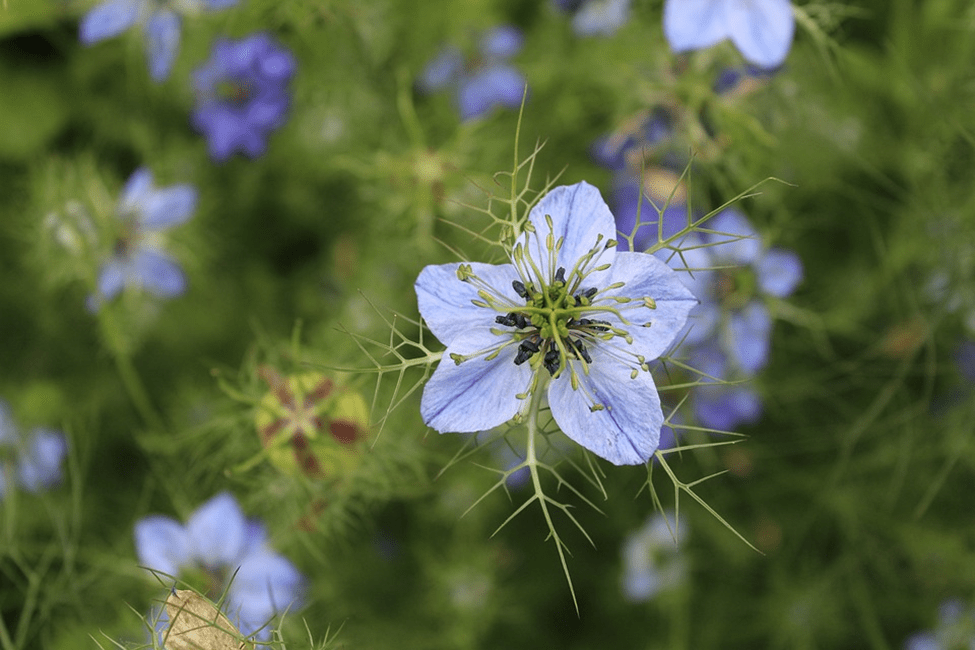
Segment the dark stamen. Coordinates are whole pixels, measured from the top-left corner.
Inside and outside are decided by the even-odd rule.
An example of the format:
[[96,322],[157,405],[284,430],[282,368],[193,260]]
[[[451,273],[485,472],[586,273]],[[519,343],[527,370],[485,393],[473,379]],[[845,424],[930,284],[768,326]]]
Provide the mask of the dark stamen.
[[555,281],[558,282],[565,283],[565,267],[559,267],[555,274]]
[[560,365],[560,355],[558,350],[554,341],[550,345],[549,351],[545,353],[544,362],[545,367],[553,377],[558,370]]
[[525,286],[522,282],[516,280],[512,282],[512,287],[521,298],[526,299],[530,296]]
[[519,346],[518,352],[514,360],[515,365],[521,365],[540,350],[538,342],[530,339],[525,339]]
[[576,357],[581,358],[591,365],[592,360],[584,344],[581,340],[577,339],[573,341],[573,345],[576,351]]

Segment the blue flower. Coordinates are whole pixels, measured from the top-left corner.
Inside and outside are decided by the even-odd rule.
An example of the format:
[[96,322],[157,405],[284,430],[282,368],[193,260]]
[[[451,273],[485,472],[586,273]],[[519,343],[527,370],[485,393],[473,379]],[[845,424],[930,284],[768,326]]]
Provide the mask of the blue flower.
[[656,514],[648,518],[644,526],[627,537],[623,547],[623,592],[627,599],[633,601],[646,601],[661,592],[675,588],[683,582],[686,576],[686,566],[679,552],[679,546],[686,538],[686,523],[682,520],[678,521],[671,512],[665,515]]
[[667,351],[696,301],[671,269],[652,256],[616,250],[614,217],[596,189],[585,182],[553,189],[532,208],[523,234],[511,250],[511,264],[449,264],[425,267],[415,283],[420,313],[435,336],[447,346],[444,357],[422,391],[421,413],[425,423],[439,432],[477,432],[498,426],[526,412],[529,395],[547,388],[548,403],[556,423],[570,439],[616,465],[645,463],[657,448],[663,418],[658,394],[647,363]]
[[97,282],[99,294],[92,301],[92,308],[102,301],[112,298],[128,286],[142,288],[161,297],[173,297],[185,292],[186,280],[178,264],[158,248],[157,232],[183,223],[190,218],[195,209],[197,197],[195,189],[188,185],[177,185],[158,189],[154,187],[151,172],[145,168],[138,168],[127,181],[116,209],[121,231],[115,243],[113,256],[100,270]]
[[953,599],[942,603],[939,609],[939,621],[934,631],[914,634],[905,643],[904,650],[956,650],[966,648],[975,648],[975,609],[966,606],[959,600]]
[[517,109],[521,104],[526,81],[524,76],[506,61],[519,52],[523,44],[523,36],[519,30],[511,26],[499,26],[484,34],[481,40],[479,55],[468,62],[457,48],[448,47],[441,51],[426,67],[417,82],[418,89],[428,93],[452,86],[456,88],[456,99],[462,120],[473,119],[487,114],[497,106]]
[[674,52],[682,52],[710,47],[725,39],[731,39],[747,61],[765,68],[772,68],[782,65],[787,55],[793,39],[795,23],[792,7],[789,0],[667,0],[664,6],[664,33]]
[[184,525],[167,516],[151,515],[136,522],[134,534],[136,550],[140,565],[170,576],[178,576],[182,571],[195,570],[202,571],[209,583],[208,595],[215,598],[227,590],[224,612],[245,636],[255,634],[259,641],[270,638],[270,629],[264,625],[277,614],[301,606],[304,579],[292,563],[266,546],[266,529],[260,522],[246,518],[232,495],[222,492],[198,508]]
[[573,14],[572,24],[574,32],[580,36],[611,36],[628,21],[631,0],[553,0],[553,3],[559,10]]
[[699,272],[698,285],[708,287],[700,296],[702,304],[690,315],[695,324],[685,342],[693,344],[716,338],[718,344],[727,354],[735,367],[751,376],[768,364],[772,317],[765,303],[765,297],[784,298],[792,293],[803,277],[802,263],[795,253],[777,248],[766,250],[748,220],[735,209],[726,209],[707,222],[708,233],[704,235],[712,270]]
[[22,435],[15,425],[6,403],[0,400],[0,499],[4,498],[7,487],[7,466],[11,468],[11,477],[16,477],[17,485],[33,494],[55,486],[61,481],[61,466],[67,451],[67,443],[63,433],[48,428],[36,428],[26,436]]
[[726,380],[733,378],[727,355],[714,345],[695,346],[691,354],[690,365],[705,375],[704,383],[695,388],[693,405],[696,418],[703,426],[720,431],[732,431],[744,424],[753,424],[759,420],[763,412],[763,406],[759,394],[746,385],[734,383],[715,384],[710,378]]
[[136,25],[142,26],[151,77],[158,82],[164,80],[171,72],[179,47],[182,14],[196,13],[202,10],[217,10],[234,6],[239,0],[186,0],[176,3],[165,0],[107,0],[94,8],[81,19],[79,37],[83,44],[88,45],[116,36]]
[[236,41],[221,38],[215,43],[209,61],[194,72],[194,84],[197,94],[197,105],[191,117],[192,125],[206,136],[211,157],[219,161],[226,160],[237,150],[253,158],[265,152],[267,138],[270,132],[284,125],[290,104],[288,85],[295,72],[296,62],[291,52],[273,41],[267,33],[257,33]]

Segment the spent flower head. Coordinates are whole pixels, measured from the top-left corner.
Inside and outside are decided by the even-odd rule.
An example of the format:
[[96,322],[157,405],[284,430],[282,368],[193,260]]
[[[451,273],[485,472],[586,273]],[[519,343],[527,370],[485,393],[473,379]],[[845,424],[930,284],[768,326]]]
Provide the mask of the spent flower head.
[[486,32],[481,38],[477,55],[467,59],[458,48],[451,46],[444,48],[426,67],[417,82],[417,87],[424,92],[432,92],[449,87],[455,87],[457,104],[463,121],[486,115],[497,106],[514,109],[520,106],[526,82],[522,73],[507,62],[522,49],[524,35],[514,26],[502,25]]
[[422,391],[421,414],[426,424],[440,432],[474,432],[486,430],[525,415],[532,397],[546,394],[553,419],[570,439],[616,465],[645,463],[656,451],[664,418],[649,364],[668,349],[697,301],[668,266],[651,255],[618,251],[613,216],[595,187],[583,182],[553,189],[532,208],[522,234],[510,249],[510,264],[458,263],[426,266],[415,283],[420,313],[435,336],[447,346],[444,357]]
[[183,15],[193,15],[205,10],[217,10],[235,6],[239,0],[106,0],[95,7],[82,18],[79,29],[79,38],[83,44],[88,45],[116,36],[136,25],[141,26],[146,43],[146,51],[151,78],[158,82],[169,76],[178,53],[182,19]]
[[98,295],[91,299],[91,307],[97,307],[100,302],[114,297],[126,287],[142,288],[158,296],[168,298],[180,295],[185,291],[186,280],[176,261],[160,250],[159,232],[183,223],[191,217],[196,207],[197,194],[194,188],[184,184],[160,188],[154,186],[151,172],[145,168],[138,168],[128,180],[116,208],[119,231],[114,243],[112,256],[101,268],[97,281]]
[[264,625],[277,614],[301,605],[304,579],[291,562],[268,547],[265,527],[259,521],[246,518],[232,495],[223,492],[199,507],[184,525],[168,516],[152,515],[137,521],[134,533],[136,550],[140,565],[167,575],[202,579],[201,592],[215,600],[226,590],[225,614],[245,636],[255,634],[260,641],[270,638],[270,629]]
[[192,125],[206,136],[211,157],[219,162],[225,160],[238,150],[253,158],[265,152],[268,135],[285,123],[291,100],[288,86],[295,72],[296,60],[290,51],[277,43],[267,33],[259,32],[238,40],[218,39],[214,44],[209,61],[194,72],[194,85],[197,95],[197,105],[191,116]]
[[795,27],[795,20],[790,0],[666,0],[663,13],[664,34],[675,53],[708,48],[728,38],[732,41],[747,61],[764,68],[774,68],[783,64],[792,43]]

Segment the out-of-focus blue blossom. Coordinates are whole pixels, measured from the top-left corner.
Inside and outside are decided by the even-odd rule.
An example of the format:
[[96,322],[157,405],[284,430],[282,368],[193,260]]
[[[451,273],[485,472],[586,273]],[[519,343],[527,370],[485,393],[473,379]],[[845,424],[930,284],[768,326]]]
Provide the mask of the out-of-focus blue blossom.
[[18,485],[29,492],[36,493],[55,486],[61,482],[61,466],[67,451],[67,443],[63,433],[48,428],[36,428],[25,436],[16,427],[6,403],[0,400],[0,500],[6,495],[8,477],[15,478]]
[[573,30],[580,36],[610,36],[620,29],[628,20],[631,0],[553,0],[553,4],[561,11],[573,14],[572,21]]
[[139,287],[161,297],[174,297],[185,292],[186,280],[177,262],[159,249],[158,233],[187,221],[196,209],[197,193],[190,185],[176,185],[163,188],[154,187],[151,171],[139,167],[128,180],[116,208],[121,230],[115,243],[113,256],[101,269],[97,280],[98,294],[90,300],[90,306],[96,309],[100,302],[114,297],[126,287]]
[[[426,266],[415,283],[420,313],[435,336],[448,347],[442,360],[424,387],[420,410],[425,423],[440,432],[472,432],[490,429],[512,419],[525,408],[524,394],[546,386],[552,416],[567,437],[615,465],[645,463],[657,448],[663,417],[656,388],[646,362],[659,357],[672,343],[696,300],[671,269],[652,256],[616,250],[614,217],[595,188],[583,182],[553,189],[532,208],[525,233],[518,241],[519,256],[509,264],[450,264]],[[560,316],[571,303],[573,316]]]
[[968,340],[961,343],[955,351],[955,363],[961,375],[968,381],[975,384],[975,341]]
[[905,650],[975,650],[975,608],[965,606],[961,601],[953,599],[943,603],[939,609],[939,622],[933,631],[916,634],[907,639],[904,646]]
[[664,6],[664,33],[672,49],[676,52],[682,52],[710,47],[726,39],[730,39],[748,62],[764,68],[776,68],[784,62],[792,43],[795,27],[795,20],[790,0],[667,0]]
[[693,348],[690,361],[690,365],[708,377],[703,378],[703,384],[695,388],[693,406],[696,419],[706,427],[720,431],[732,431],[744,424],[752,424],[758,421],[762,414],[763,410],[760,396],[746,384],[716,383],[715,380],[729,380],[734,379],[726,354],[714,345],[701,345]]
[[694,342],[714,338],[722,350],[726,351],[734,366],[749,375],[756,373],[768,363],[772,317],[763,299],[767,296],[784,299],[792,293],[804,276],[801,261],[795,253],[781,249],[765,249],[749,221],[736,209],[726,209],[707,223],[708,232],[704,236],[713,270],[703,272],[701,280],[708,288],[699,296],[701,303],[690,315],[695,324]]
[[227,160],[237,150],[254,159],[265,151],[267,136],[285,123],[291,100],[288,85],[296,70],[296,60],[290,51],[278,44],[267,33],[257,33],[239,40],[220,39],[214,44],[209,61],[194,72],[194,85],[197,95],[197,105],[191,116],[193,127],[206,135],[210,156],[217,161]]
[[468,61],[456,47],[449,46],[440,52],[426,67],[417,81],[418,90],[429,93],[449,87],[455,88],[458,107],[463,121],[484,116],[497,106],[508,108],[518,108],[521,104],[526,81],[522,73],[507,62],[522,49],[523,36],[517,28],[510,26],[499,26],[484,34],[479,45],[479,54]]
[[749,64],[735,68],[727,68],[721,71],[713,86],[715,93],[728,96],[740,96],[749,94],[774,75],[774,70]]
[[623,566],[622,585],[624,594],[629,601],[646,601],[660,593],[680,586],[685,580],[687,571],[685,562],[680,554],[679,545],[685,541],[687,536],[686,523],[682,520],[677,520],[672,513],[661,514],[657,513],[648,518],[644,526],[627,537],[622,548],[622,562]]
[[107,0],[95,7],[82,18],[79,29],[79,38],[83,44],[88,45],[116,36],[136,25],[141,25],[146,44],[146,50],[151,78],[157,81],[163,81],[171,72],[179,47],[182,16],[195,14],[205,10],[217,10],[235,6],[239,0]]
[[[225,613],[244,635],[256,634],[258,640],[270,639],[270,628],[264,625],[276,615],[301,606],[305,580],[288,559],[268,548],[265,527],[259,521],[246,518],[232,495],[222,492],[199,507],[184,524],[166,516],[152,515],[137,521],[134,531],[136,552],[141,566],[172,576],[191,570],[202,571],[209,581],[207,592],[211,596],[219,596],[226,588]],[[160,617],[166,621],[164,611]]]

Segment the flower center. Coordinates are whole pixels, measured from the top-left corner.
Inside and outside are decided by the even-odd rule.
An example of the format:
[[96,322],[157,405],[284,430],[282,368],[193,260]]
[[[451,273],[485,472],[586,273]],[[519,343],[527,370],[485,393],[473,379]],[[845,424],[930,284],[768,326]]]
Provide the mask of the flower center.
[[722,270],[717,273],[716,286],[717,299],[727,310],[739,310],[745,307],[755,295],[757,287],[757,279],[753,271],[748,268],[740,268],[732,270]]
[[553,377],[563,365],[566,357],[583,360],[587,363],[593,363],[586,346],[597,336],[610,330],[610,322],[580,317],[597,292],[596,288],[581,289],[574,294],[568,289],[565,279],[565,269],[560,266],[555,275],[555,281],[550,285],[539,289],[516,280],[512,282],[513,289],[526,301],[526,310],[510,312],[495,319],[495,323],[518,328],[515,336],[520,342],[514,361],[515,365],[521,365],[539,353],[543,354],[542,363]]
[[251,100],[254,94],[254,85],[241,79],[230,78],[220,81],[216,86],[216,95],[225,102],[236,107],[241,107]]

